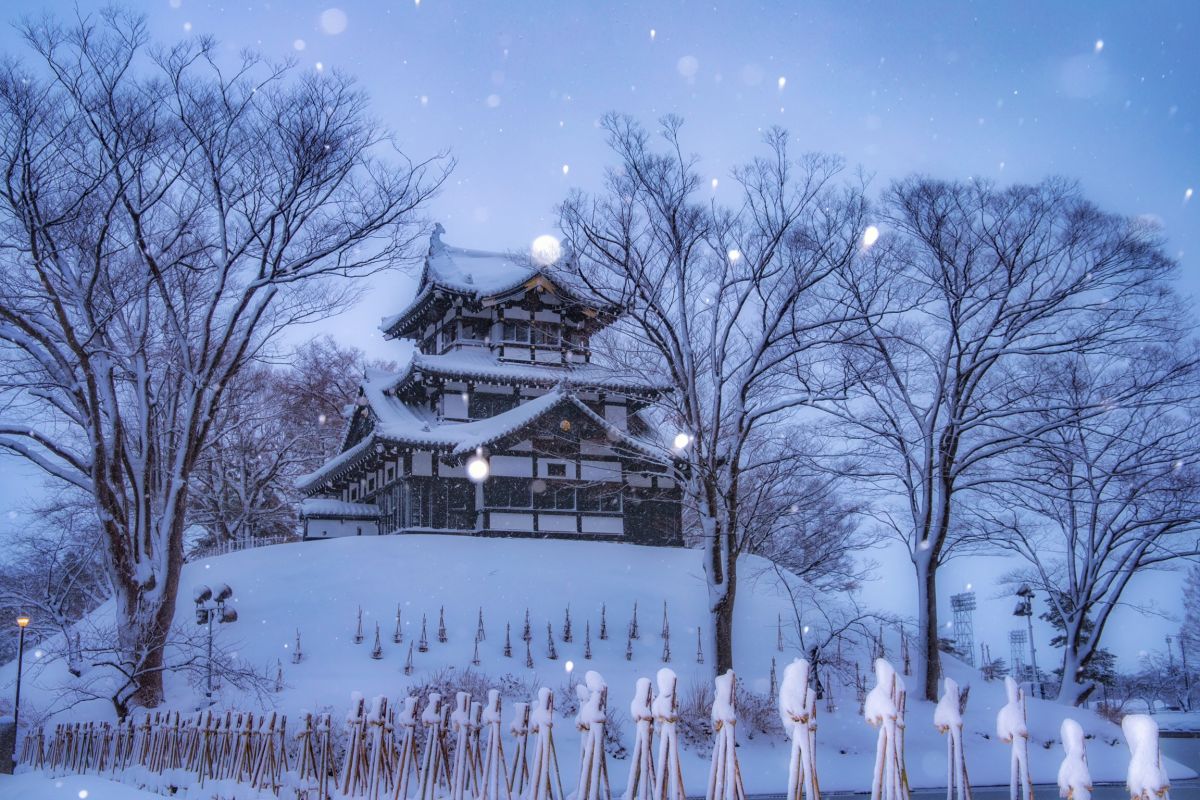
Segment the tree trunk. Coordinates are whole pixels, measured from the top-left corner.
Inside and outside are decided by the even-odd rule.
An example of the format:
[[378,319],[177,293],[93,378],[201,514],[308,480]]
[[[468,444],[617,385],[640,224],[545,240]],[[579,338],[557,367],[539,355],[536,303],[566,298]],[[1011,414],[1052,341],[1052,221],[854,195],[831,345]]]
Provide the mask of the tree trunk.
[[726,562],[726,590],[723,596],[712,609],[715,635],[715,663],[717,675],[723,674],[734,667],[733,658],[733,635],[736,589],[735,570],[737,564]]
[[118,623],[122,627],[118,630],[117,641],[121,658],[132,668],[134,689],[125,706],[155,708],[164,701],[164,668],[177,601],[179,582],[183,561],[182,544],[183,516],[180,512],[171,523],[171,534],[159,545],[168,549],[165,575],[157,575],[147,584],[128,582],[118,593],[124,612]]
[[1063,676],[1056,702],[1073,706],[1080,706],[1088,699],[1095,690],[1096,686],[1095,682],[1090,680],[1081,681],[1078,677],[1086,666],[1079,654],[1075,649],[1069,646],[1064,648],[1063,664]]
[[938,701],[938,681],[940,674],[940,658],[936,582],[936,566],[926,554],[919,553],[914,559],[917,575],[919,612],[918,639],[917,683],[921,688],[923,698],[934,702]]
[[1072,618],[1064,619],[1065,640],[1062,663],[1062,677],[1057,702],[1074,706],[1082,705],[1094,691],[1096,686],[1093,680],[1081,680],[1082,675],[1094,652],[1094,647],[1088,642],[1083,633],[1083,618],[1072,614]]

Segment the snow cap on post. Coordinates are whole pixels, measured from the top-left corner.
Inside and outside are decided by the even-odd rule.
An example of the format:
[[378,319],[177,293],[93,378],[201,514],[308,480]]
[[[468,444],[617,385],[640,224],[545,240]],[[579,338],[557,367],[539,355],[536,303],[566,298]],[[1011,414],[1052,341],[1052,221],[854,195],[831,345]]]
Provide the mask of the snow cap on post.
[[580,712],[581,721],[587,724],[601,724],[606,722],[605,698],[607,686],[600,673],[590,669],[585,675],[584,682],[587,688],[589,695]]
[[785,731],[790,731],[795,724],[806,721],[808,717],[810,701],[809,694],[809,678],[811,667],[806,659],[797,658],[785,667],[782,681],[780,685],[778,702],[780,715]]
[[463,691],[456,692],[456,706],[450,718],[452,724],[456,729],[461,726],[465,726],[469,721],[470,693]]
[[947,676],[944,680],[945,691],[935,707],[933,725],[943,734],[952,728],[961,728],[963,722],[960,710],[960,690],[958,684],[952,679]]
[[1025,718],[1024,697],[1019,685],[1009,676],[1005,676],[1005,687],[1008,700],[1007,704],[999,710],[997,717],[997,736],[1003,743],[1010,743],[1016,738],[1028,738],[1028,731]]
[[487,723],[499,723],[501,720],[501,709],[500,692],[496,689],[488,689],[487,702],[483,716],[483,721]]
[[423,723],[428,724],[434,724],[441,722],[441,711],[440,707],[441,697],[440,693],[436,692],[430,692],[427,698],[427,702],[421,717]]
[[402,727],[413,727],[416,723],[417,697],[413,695],[408,695],[402,700],[402,704],[397,716],[397,724]]
[[553,693],[548,687],[541,687],[538,691],[536,707],[531,715],[532,722],[539,727],[548,727],[553,725]]
[[1061,797],[1068,797],[1072,800],[1090,800],[1093,786],[1086,758],[1084,730],[1078,722],[1067,717],[1062,723],[1060,731],[1065,756],[1060,766],[1057,779]]
[[1132,714],[1125,716],[1121,723],[1121,727],[1131,752],[1131,757],[1127,779],[1127,787],[1131,797],[1140,798],[1163,797],[1169,789],[1170,784],[1162,762],[1159,746],[1159,729],[1155,720],[1146,714]]
[[864,702],[864,717],[869,724],[877,727],[889,718],[895,718],[899,713],[894,699],[893,688],[898,680],[894,667],[885,658],[877,658],[874,665],[877,683],[868,694]]
[[641,677],[636,680],[634,696],[630,704],[630,715],[635,722],[652,718],[652,698],[651,681],[647,678]]
[[735,674],[731,668],[723,674],[718,676],[714,680],[715,692],[711,715],[713,723],[736,724],[736,714],[734,697],[735,681]]
[[656,675],[658,694],[652,702],[652,709],[656,717],[667,719],[674,718],[676,710],[675,703],[675,694],[677,683],[677,676],[671,668],[664,667],[659,669]]
[[212,596],[212,592],[211,588],[205,585],[197,585],[193,590],[193,601],[198,604],[208,601]]

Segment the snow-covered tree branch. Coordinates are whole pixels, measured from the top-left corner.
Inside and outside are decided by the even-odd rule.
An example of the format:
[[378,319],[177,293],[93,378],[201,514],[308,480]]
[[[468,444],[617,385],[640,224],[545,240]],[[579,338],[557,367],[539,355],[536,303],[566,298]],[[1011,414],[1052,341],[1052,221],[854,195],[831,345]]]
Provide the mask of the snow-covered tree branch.
[[702,197],[698,159],[683,152],[680,119],[663,119],[660,150],[649,132],[628,118],[610,114],[602,123],[619,164],[608,172],[606,191],[597,197],[574,195],[561,206],[561,226],[569,247],[568,278],[620,313],[614,320],[607,349],[613,368],[653,376],[673,387],[661,410],[664,424],[679,435],[673,456],[685,465],[681,480],[703,544],[715,633],[716,671],[731,669],[737,557],[743,548],[742,494],[758,479],[760,430],[769,423],[785,420],[818,400],[840,395],[840,385],[829,381],[821,346],[837,336],[847,304],[834,302],[839,290],[834,276],[856,258],[867,206],[860,188],[842,183],[840,161],[818,155],[792,159],[784,131],[774,130],[765,135],[766,154],[733,171],[737,198],[729,209]]
[[979,181],[952,183],[916,177],[895,184],[885,192],[877,215],[884,234],[841,277],[856,322],[853,341],[843,348],[843,367],[852,390],[846,398],[820,402],[834,420],[829,429],[836,471],[854,477],[863,491],[876,494],[876,516],[908,549],[915,567],[919,596],[919,683],[924,699],[936,700],[938,671],[937,570],[948,558],[981,541],[984,532],[966,495],[992,481],[992,462],[1014,449],[1050,436],[1082,412],[1044,393],[1026,377],[1046,360],[1068,354],[1086,355],[1157,339],[1175,328],[1167,281],[1174,264],[1162,253],[1160,233],[1147,223],[1106,214],[1084,200],[1075,185],[1058,180],[1001,188]]
[[364,96],[349,79],[335,74],[300,76],[247,55],[231,69],[211,39],[193,39],[168,47],[151,46],[143,19],[114,9],[62,25],[50,19],[29,22],[21,29],[33,57],[0,69],[0,337],[1,447],[30,461],[52,477],[91,493],[97,510],[121,622],[117,629],[126,674],[139,676],[133,702],[151,706],[160,702],[162,653],[175,604],[190,483],[230,382],[289,325],[322,318],[354,295],[340,279],[395,265],[419,233],[418,213],[451,166],[444,158],[415,163],[394,152],[390,139],[367,120]]
[[1025,447],[1008,452],[1003,462],[1004,480],[993,484],[990,491],[997,501],[987,521],[996,538],[1029,562],[1028,576],[1035,587],[1043,590],[1062,626],[1063,654],[1060,702],[1081,704],[1096,688],[1085,672],[1100,649],[1104,630],[1133,578],[1147,570],[1160,569],[1181,558],[1200,556],[1200,470],[1193,460],[1200,447],[1200,430],[1195,413],[1199,358],[1187,341],[1171,347],[1146,347],[1121,356],[1056,358],[1037,381],[1050,406],[1074,409],[1070,421]]

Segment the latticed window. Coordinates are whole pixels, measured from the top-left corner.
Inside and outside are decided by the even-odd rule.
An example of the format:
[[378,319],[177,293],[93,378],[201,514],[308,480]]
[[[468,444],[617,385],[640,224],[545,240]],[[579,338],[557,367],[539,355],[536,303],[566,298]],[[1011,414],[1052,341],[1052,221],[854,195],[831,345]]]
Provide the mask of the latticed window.
[[578,489],[578,503],[580,511],[605,512],[618,513],[622,511],[622,493],[619,486],[609,489],[598,486],[585,486]]
[[490,508],[530,508],[532,504],[532,494],[529,480],[521,478],[492,477],[484,486],[486,506]]
[[503,325],[503,338],[505,342],[522,343],[529,343],[530,339],[530,327],[528,322],[516,320],[506,320]]
[[561,487],[559,488],[548,488],[544,491],[534,495],[535,507],[546,510],[557,510],[574,511],[576,507],[576,487]]

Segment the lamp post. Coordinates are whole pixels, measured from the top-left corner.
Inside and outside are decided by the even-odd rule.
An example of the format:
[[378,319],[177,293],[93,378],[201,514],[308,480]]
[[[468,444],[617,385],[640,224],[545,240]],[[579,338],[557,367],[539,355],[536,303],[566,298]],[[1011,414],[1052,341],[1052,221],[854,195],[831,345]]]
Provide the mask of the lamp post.
[[19,630],[19,636],[16,685],[15,692],[13,718],[14,723],[13,744],[13,750],[11,756],[11,762],[15,767],[17,756],[17,742],[19,727],[19,709],[23,667],[23,660],[25,633],[30,621],[29,616],[22,614],[16,620]]
[[202,585],[194,589],[193,598],[196,605],[196,624],[207,626],[206,698],[211,706],[213,691],[213,665],[212,656],[213,634],[213,622],[228,623],[237,621],[237,610],[227,607],[225,601],[232,596],[234,590],[226,584],[218,584],[215,589]]
[[1031,660],[1032,682],[1037,684],[1039,695],[1044,697],[1044,694],[1036,659],[1036,651],[1032,624],[1033,614],[1032,604],[1034,592],[1028,584],[1022,584],[1017,590],[1016,595],[1020,599],[1013,613],[1014,616],[1022,616],[1027,619]]

